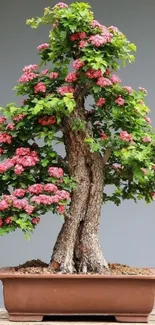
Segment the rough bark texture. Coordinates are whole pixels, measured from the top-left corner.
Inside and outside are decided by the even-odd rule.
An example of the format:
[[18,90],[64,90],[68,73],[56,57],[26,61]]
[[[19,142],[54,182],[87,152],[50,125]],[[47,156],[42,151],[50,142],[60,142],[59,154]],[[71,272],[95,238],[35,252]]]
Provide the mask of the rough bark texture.
[[[51,266],[56,269],[58,269],[62,272],[81,272],[86,273],[87,271],[94,272],[102,272],[103,268],[109,268],[103,256],[99,243],[98,235],[99,231],[99,221],[101,210],[104,178],[103,177],[103,159],[99,153],[91,153],[88,147],[84,142],[86,134],[83,130],[77,131],[72,131],[72,122],[74,118],[78,118],[85,119],[84,110],[84,100],[79,94],[76,99],[77,104],[76,108],[69,118],[66,119],[64,125],[64,134],[65,144],[70,175],[75,177],[77,182],[77,187],[72,194],[69,215],[65,220],[56,242],[51,260]],[[88,134],[91,135],[91,130],[87,129]]]

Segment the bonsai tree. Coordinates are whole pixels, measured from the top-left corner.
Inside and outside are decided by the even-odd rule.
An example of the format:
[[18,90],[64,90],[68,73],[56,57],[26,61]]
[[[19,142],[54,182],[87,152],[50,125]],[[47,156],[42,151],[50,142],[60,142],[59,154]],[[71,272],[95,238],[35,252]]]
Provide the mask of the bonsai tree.
[[[18,95],[26,96],[21,106],[11,103],[0,109],[3,114],[0,119],[0,152],[1,156],[0,169],[1,190],[0,207],[0,234],[4,235],[19,228],[23,231],[26,237],[32,232],[40,221],[40,217],[48,211],[62,215],[64,220],[62,227],[57,239],[49,265],[54,271],[69,272],[105,272],[108,266],[100,246],[98,237],[101,208],[103,204],[110,201],[118,206],[124,199],[132,199],[136,202],[141,199],[145,199],[148,204],[155,198],[155,133],[150,125],[151,121],[148,115],[149,109],[143,101],[147,91],[139,86],[138,92],[130,86],[122,86],[120,78],[114,72],[119,69],[121,62],[134,61],[134,57],[132,53],[137,48],[115,27],[111,26],[107,28],[95,20],[89,4],[80,2],[69,5],[61,2],[51,8],[45,8],[42,18],[30,19],[26,23],[35,29],[41,24],[46,24],[50,26],[49,38],[47,42],[38,46],[37,50],[41,58],[40,65],[31,64],[23,68],[23,73],[19,80],[19,84],[15,88]],[[65,146],[66,156],[57,154],[57,143],[61,143]],[[113,185],[113,194],[107,195],[106,189],[108,185]],[[87,104],[88,95],[92,100],[92,105]]]

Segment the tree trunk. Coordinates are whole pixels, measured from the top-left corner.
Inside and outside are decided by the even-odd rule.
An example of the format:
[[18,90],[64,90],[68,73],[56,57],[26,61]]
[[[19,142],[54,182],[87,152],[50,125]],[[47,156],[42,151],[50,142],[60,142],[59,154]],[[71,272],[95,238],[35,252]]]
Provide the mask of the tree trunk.
[[90,153],[88,146],[83,142],[86,135],[84,131],[72,131],[72,123],[74,118],[78,118],[85,119],[83,107],[83,98],[79,96],[77,100],[77,106],[73,113],[66,120],[64,126],[64,137],[70,176],[75,176],[77,183],[77,187],[72,194],[69,215],[65,220],[56,242],[53,252],[50,265],[55,269],[57,269],[63,272],[88,272],[86,271],[101,272],[106,267],[108,267],[103,255],[98,241],[99,221],[101,209],[103,190],[103,164],[101,155],[98,153]]

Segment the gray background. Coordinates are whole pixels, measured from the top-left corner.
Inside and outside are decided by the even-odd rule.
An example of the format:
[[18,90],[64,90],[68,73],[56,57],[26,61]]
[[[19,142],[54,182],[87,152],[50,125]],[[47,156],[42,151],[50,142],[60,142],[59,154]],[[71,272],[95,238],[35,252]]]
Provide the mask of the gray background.
[[[128,1],[120,0],[92,0],[91,2],[97,20],[108,26],[113,25],[118,27],[128,37],[130,41],[135,42],[137,46],[137,51],[136,62],[125,69],[121,69],[120,74],[124,84],[131,85],[134,87],[143,86],[148,89],[148,94],[147,103],[152,109],[151,118],[155,126],[155,119],[154,98],[155,90],[155,65],[153,57],[155,57],[155,0],[132,0]],[[38,62],[39,58],[37,57],[36,46],[48,40],[47,27],[42,27],[36,31],[31,30],[30,27],[25,25],[25,19],[42,14],[44,7],[55,5],[59,1],[43,0],[0,0],[0,106],[4,105],[8,102],[19,100],[14,97],[12,89],[21,74],[21,70],[24,65],[33,64]],[[112,204],[108,204],[103,208],[101,221],[100,236],[101,244],[104,250],[105,255],[108,261],[126,263],[135,266],[150,266],[155,267],[154,249],[155,245],[155,204],[146,205],[143,201],[136,204],[130,201],[122,203],[121,207],[116,207]],[[61,225],[61,219],[54,215],[43,216],[40,224],[29,242],[25,240],[22,234],[18,231],[5,237],[0,237],[0,266],[16,265],[29,259],[38,258],[49,261],[52,248]],[[0,295],[0,306],[3,306],[2,289]],[[66,1],[67,4],[74,1]]]

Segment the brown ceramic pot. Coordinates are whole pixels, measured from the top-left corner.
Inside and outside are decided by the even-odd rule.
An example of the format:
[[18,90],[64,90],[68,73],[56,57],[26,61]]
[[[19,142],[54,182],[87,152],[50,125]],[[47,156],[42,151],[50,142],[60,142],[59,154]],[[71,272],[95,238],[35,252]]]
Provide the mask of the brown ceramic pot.
[[117,321],[124,322],[147,322],[154,305],[155,287],[155,275],[148,276],[144,275],[138,276],[98,275],[46,275],[10,274],[5,271],[0,277],[3,283],[4,301],[5,307],[9,314],[10,321],[41,321],[45,315],[114,315]]

